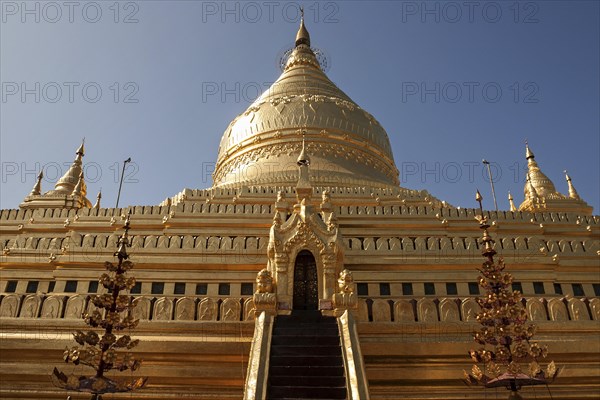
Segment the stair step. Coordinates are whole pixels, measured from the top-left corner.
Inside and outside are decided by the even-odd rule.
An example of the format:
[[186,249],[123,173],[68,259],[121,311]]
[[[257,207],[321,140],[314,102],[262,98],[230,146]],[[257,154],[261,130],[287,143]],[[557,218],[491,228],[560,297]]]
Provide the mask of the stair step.
[[283,397],[293,399],[302,399],[306,398],[319,399],[346,399],[346,387],[340,388],[309,387],[293,386],[287,386],[273,387],[270,388],[270,394],[269,398]]
[[270,379],[270,386],[295,386],[318,387],[345,387],[346,381],[344,375],[338,376],[272,376]]
[[270,368],[270,377],[279,376],[344,376],[344,368],[339,366],[278,366],[275,368]]
[[278,324],[304,324],[327,325],[336,325],[337,327],[337,322],[335,318],[331,317],[322,317],[322,316],[311,318],[306,319],[293,316],[278,316],[276,320]]
[[339,356],[341,350],[338,342],[338,344],[331,346],[312,346],[290,345],[291,344],[283,345],[273,345],[271,348],[271,356],[300,356],[304,355],[309,356]]
[[333,327],[318,328],[308,327],[298,327],[294,326],[284,327],[280,327],[276,324],[273,330],[273,336],[277,336],[281,335],[286,336],[314,336],[327,337],[338,336],[339,332],[337,326]]
[[272,355],[271,357],[270,364],[273,366],[343,366],[343,359],[341,355],[335,356],[309,356],[305,355],[295,356],[282,356]]
[[292,315],[283,315],[276,317],[279,318],[293,318],[303,320],[308,320],[318,318],[333,318],[331,317],[324,317],[320,311],[316,310],[293,310],[291,314]]
[[322,346],[331,345],[340,346],[340,340],[338,336],[309,336],[287,335],[273,335],[272,338],[272,342],[271,342],[273,346],[285,345],[312,346]]
[[275,325],[276,328],[291,329],[291,328],[298,329],[313,329],[317,331],[324,330],[322,329],[329,330],[338,330],[337,324],[329,324],[321,323],[323,324],[316,323],[300,324],[289,322],[280,322]]

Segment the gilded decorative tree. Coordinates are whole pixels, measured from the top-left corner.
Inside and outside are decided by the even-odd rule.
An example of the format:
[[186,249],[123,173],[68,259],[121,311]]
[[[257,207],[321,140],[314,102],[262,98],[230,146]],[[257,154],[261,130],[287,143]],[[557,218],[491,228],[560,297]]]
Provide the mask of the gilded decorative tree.
[[134,306],[129,295],[120,293],[124,290],[130,290],[135,284],[135,278],[125,276],[127,271],[131,270],[134,264],[128,260],[127,247],[130,247],[128,232],[130,228],[130,220],[128,215],[125,220],[124,231],[117,243],[118,249],[114,255],[118,258],[118,265],[106,261],[105,266],[107,272],[100,275],[99,282],[107,289],[107,293],[91,296],[91,300],[97,309],[90,313],[83,313],[83,319],[91,328],[104,328],[100,336],[94,329],[85,332],[80,331],[74,332],[74,339],[81,346],[68,347],[64,353],[64,361],[77,365],[82,364],[93,368],[97,372],[92,376],[80,376],[72,375],[68,376],[55,368],[52,375],[53,382],[56,386],[67,390],[92,393],[92,400],[100,400],[102,395],[107,393],[128,392],[143,387],[147,381],[147,377],[142,377],[131,380],[114,380],[106,377],[105,373],[112,370],[121,371],[129,370],[134,371],[140,367],[141,361],[136,359],[129,352],[121,350],[130,350],[139,344],[139,340],[132,340],[129,335],[117,336],[117,332],[136,327],[139,321],[132,316],[131,311]]
[[494,242],[488,232],[488,218],[484,216],[480,193],[477,191],[476,199],[479,203],[481,215],[476,216],[483,231],[482,246],[482,254],[486,259],[480,270],[479,285],[485,292],[485,296],[477,299],[481,309],[477,316],[477,321],[482,325],[474,335],[474,341],[481,346],[476,350],[470,350],[469,354],[474,362],[484,365],[480,368],[476,363],[470,373],[464,372],[466,384],[482,385],[487,388],[504,386],[510,391],[509,400],[523,399],[518,392],[522,386],[548,384],[557,376],[558,370],[552,360],[544,369],[540,363],[547,355],[547,347],[532,340],[536,330],[536,325],[527,322],[527,314],[521,302],[522,297],[520,292],[511,290],[513,278],[511,274],[505,271],[505,266],[501,257],[498,263],[494,261],[495,251],[492,246]]

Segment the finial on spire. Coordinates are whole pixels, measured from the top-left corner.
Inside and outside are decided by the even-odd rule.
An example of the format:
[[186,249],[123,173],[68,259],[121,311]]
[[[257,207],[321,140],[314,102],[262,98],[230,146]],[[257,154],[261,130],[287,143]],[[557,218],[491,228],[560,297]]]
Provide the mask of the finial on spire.
[[479,207],[482,214],[483,215],[482,199],[484,199],[477,188],[475,198],[478,203],[479,203]]
[[488,223],[488,217],[484,215],[482,203],[483,197],[477,189],[475,198],[479,205],[481,215],[476,215],[475,218],[479,223],[480,227],[483,231],[481,242],[485,246],[482,250],[482,255],[488,257],[492,257],[496,253],[493,248],[494,240],[490,236],[487,230],[490,226]]
[[571,177],[568,174],[567,170],[564,170],[565,175],[568,185],[569,196],[570,198],[579,200],[581,198],[580,197],[577,192],[573,185]]
[[117,242],[118,248],[114,255],[118,257],[120,261],[125,260],[129,258],[126,248],[132,246],[129,240],[129,236],[128,232],[130,228],[130,219],[131,211],[130,209],[125,219],[123,228],[124,230],[123,234],[120,237]]
[[36,183],[33,188],[29,195],[29,196],[40,195],[41,193],[41,182],[43,178],[43,169],[38,175]]
[[300,10],[301,18],[300,22],[300,26],[296,36],[295,45],[297,47],[300,45],[305,45],[309,47],[310,47],[310,36],[304,24],[304,9],[301,5]]
[[100,206],[102,195],[101,190],[100,188],[100,192],[99,190],[96,200],[97,198],[95,205],[94,203],[93,209],[100,209],[101,205]]
[[83,138],[80,147],[77,149],[76,154],[82,156],[84,156],[85,138]]
[[516,212],[517,210],[517,209],[514,203],[513,198],[513,197],[510,191],[508,193],[508,198],[510,207],[510,211],[512,212]]
[[526,158],[528,161],[531,157],[532,160],[534,158],[534,154],[533,153],[529,147],[528,142],[528,140],[525,141],[526,147]]

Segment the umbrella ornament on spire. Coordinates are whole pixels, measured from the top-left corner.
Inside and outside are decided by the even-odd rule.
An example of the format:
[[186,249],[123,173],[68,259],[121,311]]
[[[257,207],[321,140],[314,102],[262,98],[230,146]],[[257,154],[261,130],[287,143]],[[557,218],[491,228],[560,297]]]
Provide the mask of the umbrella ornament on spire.
[[296,49],[300,48],[302,53],[309,53],[315,60],[316,64],[322,71],[326,72],[330,69],[329,57],[324,51],[315,47],[311,46],[311,42],[310,35],[305,25],[304,11],[304,7],[299,7],[300,21],[300,25],[295,38],[294,45],[283,52],[279,58],[279,67],[282,72],[286,70],[289,60]]
[[67,390],[93,393],[92,399],[100,399],[101,395],[108,393],[127,392],[143,387],[147,381],[147,377],[142,377],[131,380],[114,380],[105,376],[106,372],[113,370],[121,372],[126,370],[135,371],[140,367],[141,361],[135,358],[127,350],[131,350],[138,345],[139,340],[134,340],[128,335],[117,336],[120,331],[135,328],[139,321],[133,317],[132,310],[135,305],[128,294],[120,294],[124,290],[130,290],[135,284],[135,278],[124,276],[135,265],[128,260],[127,247],[131,246],[128,232],[130,228],[130,220],[128,215],[125,220],[124,231],[117,243],[118,250],[114,254],[118,259],[118,263],[105,262],[105,267],[107,271],[100,276],[99,281],[106,289],[107,293],[91,296],[90,300],[96,306],[96,310],[84,314],[83,318],[88,326],[92,328],[101,328],[105,330],[100,334],[95,329],[91,329],[86,332],[77,331],[73,334],[75,341],[80,345],[65,349],[64,358],[65,362],[77,365],[81,364],[91,367],[96,371],[95,375],[89,376],[66,375],[55,367],[52,375],[53,385]]
[[494,242],[489,233],[488,217],[484,215],[481,194],[477,191],[476,199],[479,203],[480,215],[475,216],[482,230],[482,254],[485,259],[480,269],[479,284],[486,296],[476,299],[481,308],[476,318],[481,326],[474,334],[474,341],[481,346],[468,352],[474,363],[470,373],[464,372],[465,382],[469,385],[482,385],[487,388],[496,387],[505,387],[511,391],[509,399],[520,399],[518,392],[522,386],[545,385],[553,381],[559,372],[553,361],[543,367],[540,362],[548,355],[547,346],[538,344],[533,338],[536,331],[536,325],[527,322],[528,316],[521,302],[521,292],[511,290],[513,278],[511,274],[505,271],[505,266],[502,257],[497,263],[494,259],[496,252],[493,247]]

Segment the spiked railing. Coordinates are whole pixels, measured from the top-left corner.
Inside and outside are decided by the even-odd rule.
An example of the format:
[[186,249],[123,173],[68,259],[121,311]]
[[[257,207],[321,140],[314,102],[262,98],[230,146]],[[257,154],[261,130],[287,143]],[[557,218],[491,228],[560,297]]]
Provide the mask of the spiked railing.
[[465,382],[469,385],[482,385],[487,388],[496,387],[505,387],[510,391],[509,400],[523,399],[518,392],[523,386],[538,385],[545,385],[553,381],[559,371],[552,360],[544,369],[539,361],[547,356],[547,348],[532,340],[536,330],[536,325],[527,322],[527,314],[521,303],[521,293],[510,289],[513,278],[511,274],[505,271],[505,266],[502,258],[496,263],[494,259],[496,252],[493,248],[493,240],[488,232],[488,218],[484,216],[481,194],[477,191],[476,199],[479,203],[481,215],[476,216],[483,232],[482,243],[482,254],[486,260],[478,270],[480,272],[479,285],[485,292],[485,297],[476,299],[482,309],[477,315],[477,320],[482,326],[474,334],[474,341],[482,346],[475,350],[470,350],[469,354],[474,362],[484,364],[481,369],[478,364],[473,365],[470,374],[465,371]]
[[138,345],[139,340],[132,340],[129,335],[123,335],[119,337],[113,332],[118,332],[136,327],[139,321],[132,316],[131,311],[135,305],[131,301],[129,295],[119,293],[124,290],[130,290],[135,284],[135,278],[125,276],[126,272],[133,268],[133,263],[128,260],[127,248],[130,244],[128,233],[130,226],[130,220],[128,215],[125,220],[124,231],[118,241],[118,251],[114,254],[118,259],[118,265],[106,261],[105,266],[107,272],[100,276],[99,281],[107,290],[106,294],[93,295],[90,299],[97,309],[90,313],[84,313],[83,318],[88,326],[95,328],[101,327],[105,330],[99,335],[93,328],[85,332],[77,331],[73,334],[75,341],[80,345],[65,349],[64,356],[65,362],[77,365],[82,364],[93,368],[97,372],[92,376],[67,375],[55,368],[52,375],[52,379],[55,386],[69,391],[84,392],[92,393],[92,400],[100,400],[102,395],[107,393],[128,392],[143,387],[147,381],[147,377],[141,377],[131,380],[114,380],[106,377],[104,373],[112,370],[121,371],[129,370],[134,371],[140,367],[141,361],[136,359],[128,352],[120,353],[120,350],[129,350]]

